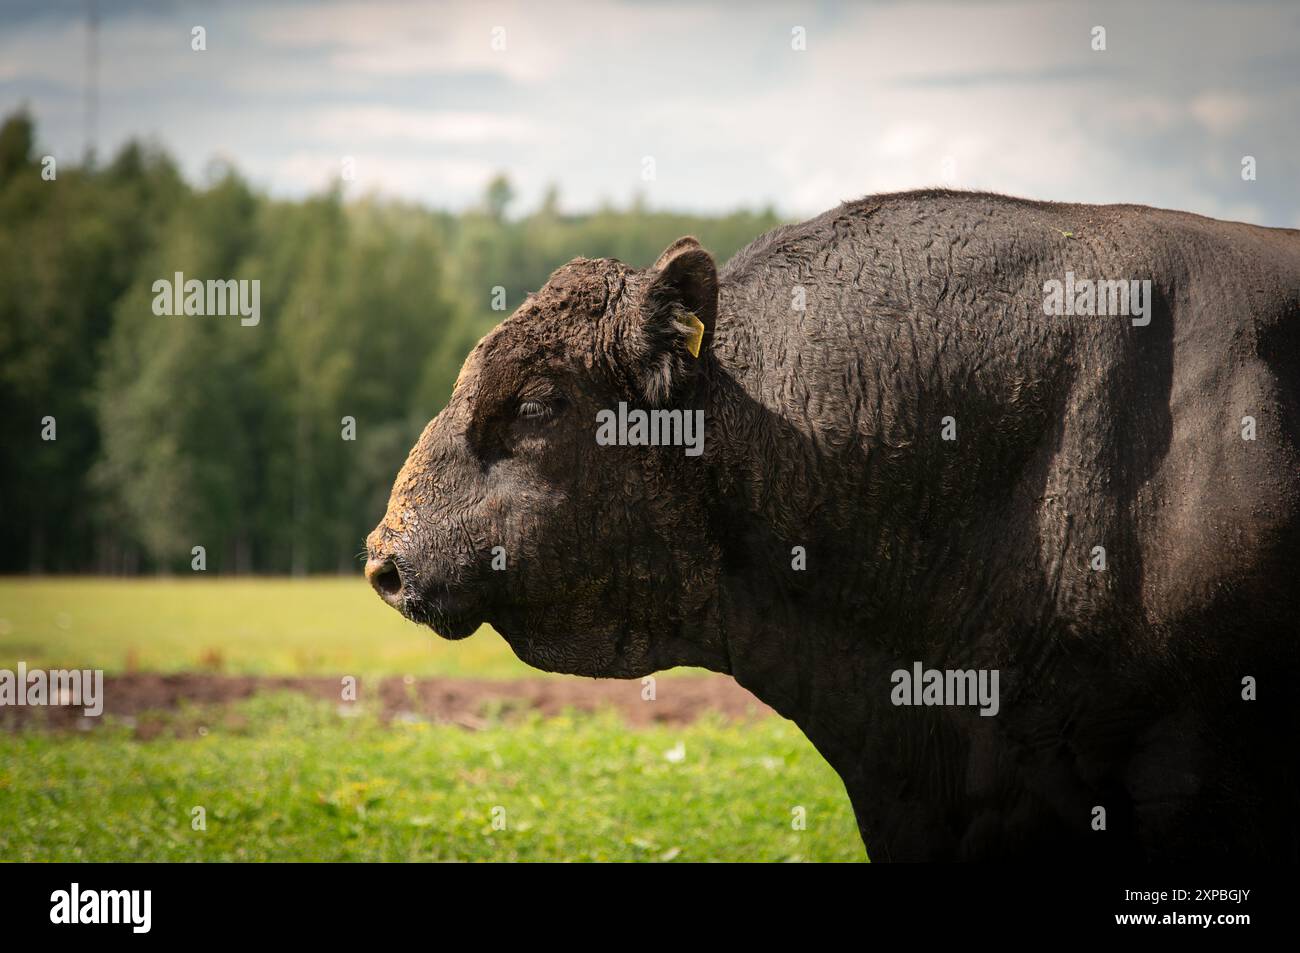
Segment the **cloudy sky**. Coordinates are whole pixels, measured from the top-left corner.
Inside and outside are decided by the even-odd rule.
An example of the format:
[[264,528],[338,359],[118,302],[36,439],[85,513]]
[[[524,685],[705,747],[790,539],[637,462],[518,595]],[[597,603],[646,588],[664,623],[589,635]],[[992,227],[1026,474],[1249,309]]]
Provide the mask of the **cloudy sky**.
[[[476,201],[494,172],[509,174],[525,211],[554,182],[568,211],[641,197],[652,207],[715,211],[770,203],[786,215],[809,214],[868,193],[944,183],[1054,200],[1146,203],[1271,225],[1300,227],[1300,2],[1250,2],[728,3],[604,0],[582,3],[301,2],[297,0],[207,3],[100,0],[98,152],[102,157],[133,136],[156,141],[177,157],[188,177],[201,182],[213,158],[226,158],[272,194],[298,196],[319,190],[353,158],[351,193],[381,192],[456,210]],[[0,113],[27,104],[39,123],[40,151],[73,160],[86,146],[87,0],[0,0]],[[1256,159],[1257,180],[1242,181],[1242,156]],[[206,32],[206,51],[190,48],[196,25]],[[1105,51],[1092,50],[1096,26],[1105,27]]]

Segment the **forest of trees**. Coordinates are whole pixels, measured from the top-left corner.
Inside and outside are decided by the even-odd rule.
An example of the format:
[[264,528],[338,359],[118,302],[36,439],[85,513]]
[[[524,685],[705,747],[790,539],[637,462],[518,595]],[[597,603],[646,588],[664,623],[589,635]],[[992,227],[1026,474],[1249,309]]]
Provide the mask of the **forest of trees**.
[[[358,571],[363,538],[382,515],[392,478],[422,426],[444,404],[463,358],[477,340],[569,258],[613,256],[643,268],[674,238],[694,233],[722,260],[779,221],[771,210],[710,218],[629,208],[561,215],[555,191],[530,215],[510,216],[511,188],[504,176],[486,184],[481,208],[455,215],[395,201],[344,200],[340,188],[298,203],[273,199],[252,189],[233,168],[214,168],[201,189],[186,182],[167,154],[133,142],[104,164],[47,167],[31,116],[18,112],[0,126],[0,572],[90,572],[116,574],[190,570],[192,546],[204,546],[209,572],[292,573]],[[178,273],[201,279],[259,279],[261,322],[245,327],[238,318],[155,315],[153,283]],[[505,288],[506,312],[491,308],[496,286]],[[343,417],[355,419],[355,439],[343,440]]]

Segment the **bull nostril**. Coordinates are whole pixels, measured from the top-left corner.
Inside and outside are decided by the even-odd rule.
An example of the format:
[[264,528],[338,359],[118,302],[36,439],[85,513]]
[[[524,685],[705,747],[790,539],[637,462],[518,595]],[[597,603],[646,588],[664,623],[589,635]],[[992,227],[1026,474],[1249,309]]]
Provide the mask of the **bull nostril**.
[[365,573],[372,586],[378,594],[388,602],[392,604],[400,594],[403,588],[403,583],[400,571],[391,557],[378,557],[368,560]]
[[402,587],[400,574],[395,566],[389,562],[376,576],[375,584],[381,591],[391,595],[396,594]]

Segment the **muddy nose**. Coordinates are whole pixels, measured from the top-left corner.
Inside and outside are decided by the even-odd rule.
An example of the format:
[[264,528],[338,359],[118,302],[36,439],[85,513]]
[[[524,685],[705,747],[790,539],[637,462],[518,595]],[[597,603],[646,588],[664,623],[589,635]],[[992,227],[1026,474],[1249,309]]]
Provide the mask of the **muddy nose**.
[[391,606],[398,607],[402,601],[403,581],[401,573],[395,561],[390,556],[376,556],[369,559],[365,568],[366,577],[379,596]]

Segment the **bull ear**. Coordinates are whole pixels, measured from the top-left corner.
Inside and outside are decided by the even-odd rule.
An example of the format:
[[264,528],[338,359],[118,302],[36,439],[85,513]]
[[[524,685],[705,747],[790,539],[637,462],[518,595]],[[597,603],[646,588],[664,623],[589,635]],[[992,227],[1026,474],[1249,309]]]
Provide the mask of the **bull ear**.
[[646,399],[653,405],[666,403],[680,393],[704,359],[711,339],[718,308],[718,282],[716,266],[712,257],[694,237],[683,237],[669,246],[651,268],[651,280],[641,304],[637,361]]

